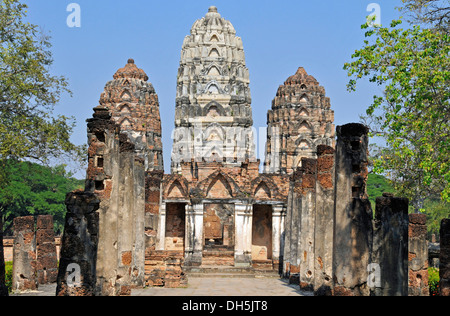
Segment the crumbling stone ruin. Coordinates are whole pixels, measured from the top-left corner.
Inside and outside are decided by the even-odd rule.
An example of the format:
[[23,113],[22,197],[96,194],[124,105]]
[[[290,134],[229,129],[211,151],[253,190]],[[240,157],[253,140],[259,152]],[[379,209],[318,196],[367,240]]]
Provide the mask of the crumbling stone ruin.
[[440,291],[440,296],[450,296],[450,219],[445,219],[441,221],[440,238],[440,268],[439,272],[440,276],[440,285],[439,283]]
[[37,217],[36,223],[34,216],[20,217],[14,219],[14,239],[13,262],[13,283],[12,290],[20,292],[37,290],[40,284],[48,284],[56,282],[58,270],[57,265],[57,259],[54,230],[53,229],[53,216],[42,215]]
[[[388,195],[378,198],[374,217],[366,191],[368,168],[368,128],[360,124],[349,124],[335,128],[331,102],[316,79],[301,68],[280,87],[268,113],[268,134],[264,172],[260,173],[261,162],[255,158],[254,138],[249,76],[242,42],[231,23],[222,18],[215,7],[211,7],[205,17],[195,22],[183,44],[178,74],[174,139],[170,175],[163,172],[161,121],[157,94],[144,71],[138,68],[132,58],[106,85],[92,119],[88,120],[89,161],[85,190],[68,194],[66,202],[68,211],[62,244],[57,295],[129,295],[133,288],[148,286],[185,287],[190,275],[212,271],[279,274],[317,295],[408,295],[408,229],[407,200]],[[417,242],[410,252],[419,256]],[[419,262],[415,261],[414,273],[419,274]]]
[[409,296],[430,296],[430,291],[428,281],[429,277],[428,273],[429,261],[429,246],[427,240],[427,220],[425,214],[409,214],[409,253],[408,257],[409,263]]

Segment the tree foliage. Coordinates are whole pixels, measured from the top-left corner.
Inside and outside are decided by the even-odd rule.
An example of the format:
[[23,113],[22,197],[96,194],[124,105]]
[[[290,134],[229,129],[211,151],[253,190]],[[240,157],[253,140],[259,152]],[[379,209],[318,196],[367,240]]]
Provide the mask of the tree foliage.
[[82,149],[74,145],[70,140],[74,125],[74,119],[63,116],[53,116],[54,106],[59,102],[62,93],[70,93],[67,80],[61,76],[55,76],[50,73],[50,68],[53,62],[49,37],[40,32],[38,26],[25,22],[26,12],[26,5],[17,0],[0,0],[0,160],[29,158],[45,162],[68,153],[69,157],[77,157]]
[[443,200],[450,201],[450,148],[449,144],[450,122],[450,78],[449,33],[436,29],[421,28],[418,24],[406,29],[400,28],[403,24],[402,20],[394,20],[389,27],[380,27],[369,28],[366,24],[361,27],[366,30],[364,46],[352,55],[353,61],[345,64],[344,68],[351,78],[348,85],[349,91],[354,91],[358,80],[366,78],[371,82],[384,88],[384,94],[374,96],[372,105],[368,106],[367,113],[370,120],[373,135],[384,137],[387,146],[380,149],[374,160],[374,172],[386,175],[391,179],[398,193],[408,198],[420,208],[424,198],[439,193]]
[[66,211],[65,200],[67,193],[83,187],[83,181],[73,178],[71,173],[66,172],[64,165],[57,166],[52,168],[29,162],[19,162],[12,160],[7,161],[8,185],[0,191],[0,209],[3,213],[4,233],[11,235],[12,231],[12,220],[16,217],[34,215],[53,215],[55,227],[56,231],[62,231],[64,224],[64,220]]
[[434,29],[441,30],[439,31],[449,32],[450,20],[450,0],[402,0],[403,4],[401,11],[405,13],[409,17],[409,21],[414,24],[421,24],[429,28]]

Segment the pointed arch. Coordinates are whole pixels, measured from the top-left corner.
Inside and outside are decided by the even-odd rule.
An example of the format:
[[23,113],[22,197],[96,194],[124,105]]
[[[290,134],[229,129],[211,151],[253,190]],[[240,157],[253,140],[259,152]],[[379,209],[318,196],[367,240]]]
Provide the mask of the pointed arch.
[[219,39],[217,35],[215,34],[213,35],[212,36],[210,40],[210,42],[219,42]]
[[309,103],[309,99],[307,95],[305,94],[303,94],[300,98],[299,102],[302,103]]
[[219,76],[221,75],[220,71],[217,66],[212,66],[208,71],[208,76]]
[[233,196],[232,188],[230,184],[227,179],[226,179],[222,173],[219,173],[219,174],[215,176],[208,187],[206,194],[207,198],[222,198],[220,199],[227,198],[232,198]]
[[131,93],[127,90],[125,90],[121,93],[120,98],[123,100],[131,100],[132,96],[131,98]]
[[268,185],[267,185],[265,181],[261,181],[257,187],[254,193],[255,198],[260,200],[265,199],[270,199],[272,196],[271,192]]
[[311,133],[312,131],[312,129],[309,123],[305,121],[304,121],[299,125],[298,130],[298,132],[301,133]]
[[212,48],[209,53],[208,56],[209,57],[213,57],[217,58],[220,57],[220,54],[217,48]]
[[127,114],[125,113],[130,113],[131,111],[130,106],[129,108],[129,104],[126,103],[119,106],[119,111],[122,113]]
[[121,124],[119,124],[122,129],[128,129],[132,128],[133,124],[130,120],[131,119],[125,118],[119,123]]
[[299,116],[307,117],[310,116],[310,115],[307,109],[305,108],[301,108],[299,112]]
[[171,185],[168,190],[167,193],[167,198],[187,198],[186,193],[184,189],[179,180],[175,180]]

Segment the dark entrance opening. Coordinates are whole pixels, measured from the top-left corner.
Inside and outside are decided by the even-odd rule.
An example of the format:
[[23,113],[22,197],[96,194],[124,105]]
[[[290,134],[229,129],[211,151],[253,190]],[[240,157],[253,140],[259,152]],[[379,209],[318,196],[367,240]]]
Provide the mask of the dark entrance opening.
[[171,251],[175,251],[184,252],[185,246],[185,211],[186,203],[168,203],[166,206],[166,221],[165,244],[165,250]]
[[272,205],[254,205],[253,208],[252,238],[252,261],[265,261],[272,260]]
[[203,245],[204,249],[203,254],[203,265],[225,265],[230,266],[234,265],[235,232],[235,219],[234,204],[204,204],[204,228]]

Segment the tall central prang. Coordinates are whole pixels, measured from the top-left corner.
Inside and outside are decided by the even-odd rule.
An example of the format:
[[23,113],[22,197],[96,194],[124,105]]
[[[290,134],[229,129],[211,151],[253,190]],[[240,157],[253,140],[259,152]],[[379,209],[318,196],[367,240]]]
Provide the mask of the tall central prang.
[[181,162],[202,161],[210,161],[223,162],[230,166],[237,166],[247,160],[256,160],[252,128],[253,123],[252,116],[249,72],[246,66],[243,46],[241,38],[236,36],[236,32],[232,24],[226,20],[217,12],[217,8],[213,6],[209,10],[205,17],[195,22],[191,30],[191,34],[185,38],[182,48],[180,65],[177,80],[176,112],[173,150],[172,155],[172,173],[181,173]]

